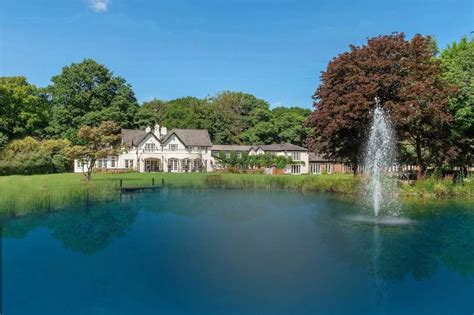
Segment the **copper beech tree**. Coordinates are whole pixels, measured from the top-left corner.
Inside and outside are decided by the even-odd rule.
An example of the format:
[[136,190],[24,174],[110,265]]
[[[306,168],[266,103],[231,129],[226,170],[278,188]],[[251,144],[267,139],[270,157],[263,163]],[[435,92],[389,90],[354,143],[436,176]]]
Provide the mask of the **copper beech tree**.
[[71,159],[76,159],[81,163],[83,174],[88,182],[90,181],[93,169],[98,159],[105,158],[109,156],[114,156],[120,153],[121,140],[120,131],[120,127],[113,122],[109,121],[103,121],[98,127],[88,126],[82,126],[78,132],[78,138],[82,145],[76,145],[69,149],[68,154]]
[[362,160],[362,150],[371,121],[371,113],[377,97],[380,101],[381,105],[389,114],[396,131],[399,143],[409,146],[407,150],[412,151],[419,168],[418,176],[423,177],[428,162],[435,164],[442,149],[443,138],[447,135],[451,117],[448,111],[448,97],[453,89],[440,78],[441,68],[439,62],[434,58],[433,39],[417,35],[407,41],[403,33],[394,34],[370,38],[364,46],[351,46],[350,51],[343,53],[331,60],[326,71],[322,72],[320,85],[313,96],[314,110],[308,122],[315,129],[306,142],[311,149],[320,151],[330,158],[350,162],[355,173]]

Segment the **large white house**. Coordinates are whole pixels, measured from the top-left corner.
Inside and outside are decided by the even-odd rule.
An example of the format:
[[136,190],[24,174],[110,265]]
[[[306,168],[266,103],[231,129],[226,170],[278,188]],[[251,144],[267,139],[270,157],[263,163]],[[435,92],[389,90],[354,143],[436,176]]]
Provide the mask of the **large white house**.
[[[95,167],[99,169],[117,171],[130,169],[141,172],[212,172],[218,170],[220,166],[217,156],[221,151],[228,155],[232,150],[239,154],[247,151],[250,155],[259,154],[270,154],[290,156],[295,163],[285,166],[284,173],[293,174],[305,174],[309,172],[309,155],[307,149],[291,144],[280,144],[245,146],[241,145],[213,145],[211,141],[207,130],[191,129],[173,129],[168,131],[166,127],[157,126],[134,130],[130,129],[122,129],[121,134],[123,146],[126,150],[118,156],[111,156],[97,161]],[[83,166],[77,159],[74,164],[74,171],[79,173],[83,171]]]

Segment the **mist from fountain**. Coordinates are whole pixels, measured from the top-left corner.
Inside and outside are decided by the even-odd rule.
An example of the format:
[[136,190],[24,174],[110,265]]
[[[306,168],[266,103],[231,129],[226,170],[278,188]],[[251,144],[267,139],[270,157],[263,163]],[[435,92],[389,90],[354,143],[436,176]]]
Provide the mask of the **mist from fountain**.
[[382,108],[380,102],[376,100],[377,103],[373,111],[373,117],[369,136],[366,145],[363,166],[365,181],[364,193],[366,205],[372,208],[373,212],[377,218],[382,211],[386,215],[398,215],[399,209],[399,205],[396,179],[390,176],[389,169],[396,164],[396,144],[393,129],[387,114]]

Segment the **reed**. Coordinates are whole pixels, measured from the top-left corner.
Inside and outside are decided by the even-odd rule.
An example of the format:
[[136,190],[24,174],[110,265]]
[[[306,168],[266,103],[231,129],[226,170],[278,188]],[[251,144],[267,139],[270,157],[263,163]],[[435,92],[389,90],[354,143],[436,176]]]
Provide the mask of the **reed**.
[[[133,187],[151,185],[153,178],[155,185],[161,185],[163,179],[167,187],[186,188],[255,189],[278,189],[313,192],[330,192],[354,195],[358,193],[361,180],[349,174],[311,175],[292,176],[288,175],[234,174],[225,173],[219,174],[191,173],[157,173],[95,174],[91,182],[86,182],[80,174],[65,173],[61,174],[18,176],[0,176],[0,215],[7,216],[16,216],[40,212],[55,211],[71,207],[86,206],[90,203],[106,202],[120,198],[119,184],[121,179],[124,186]],[[426,179],[410,183],[401,183],[399,188],[401,196],[413,196],[428,199],[452,198],[474,200],[474,180],[466,180],[464,185],[455,185],[449,180]]]

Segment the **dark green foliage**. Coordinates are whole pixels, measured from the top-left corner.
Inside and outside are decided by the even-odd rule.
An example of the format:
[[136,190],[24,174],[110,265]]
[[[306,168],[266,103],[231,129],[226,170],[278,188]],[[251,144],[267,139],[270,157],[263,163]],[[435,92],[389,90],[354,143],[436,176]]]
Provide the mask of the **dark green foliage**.
[[474,145],[474,40],[468,41],[465,36],[459,43],[454,43],[442,51],[440,59],[443,66],[443,77],[452,84],[456,85],[457,89],[456,93],[450,98],[449,106],[453,117],[453,122],[451,130],[451,147],[448,153],[448,163],[460,166],[465,166],[471,164],[473,159]]
[[72,169],[72,161],[66,156],[66,152],[70,147],[69,141],[65,140],[48,140],[41,142],[29,137],[19,140],[14,140],[0,153],[0,175],[25,174],[23,175],[66,172]]
[[4,149],[8,142],[8,136],[5,134],[1,132],[0,133],[0,150]]
[[203,99],[188,96],[167,101],[155,99],[138,106],[133,90],[123,77],[116,76],[106,67],[91,59],[86,59],[79,63],[74,63],[63,68],[60,74],[52,77],[51,83],[47,88],[39,89],[28,83],[24,77],[0,78],[0,149],[5,147],[9,141],[27,136],[42,138],[68,139],[74,144],[80,144],[77,133],[81,126],[98,126],[103,121],[111,121],[125,128],[143,128],[158,124],[170,128],[207,129],[214,144],[261,144],[290,142],[301,146],[309,133],[309,129],[303,126],[311,111],[305,109],[280,107],[270,111],[268,102],[253,95],[240,92],[225,91]]
[[131,86],[123,78],[113,75],[110,70],[91,59],[87,59],[79,63],[75,63],[63,68],[61,74],[52,77],[52,83],[47,89],[52,107],[52,111],[47,132],[49,136],[57,138],[65,138],[77,143],[77,130],[84,125],[99,125],[101,121],[112,121],[124,127],[135,127],[135,116],[138,109],[138,104]]
[[310,110],[296,107],[287,108],[285,107],[278,107],[271,110],[257,110],[251,113],[250,120],[254,124],[240,135],[240,138],[243,143],[254,144],[289,143],[299,145],[303,145],[305,140],[311,132],[311,128],[305,127],[305,124],[311,112]]
[[222,152],[216,157],[222,165],[226,168],[241,169],[258,168],[265,167],[269,168],[274,166],[279,169],[283,169],[287,165],[293,163],[291,157],[274,155],[273,154],[251,155],[244,153],[239,157],[233,150],[228,156]]
[[136,118],[137,125],[143,128],[157,124],[171,128],[179,128],[210,129],[210,108],[207,101],[191,97],[185,97],[167,101],[157,100],[157,99],[147,102],[142,105],[137,113]]
[[20,138],[29,135],[41,136],[47,120],[47,103],[45,97],[37,87],[27,82],[26,77],[0,77],[0,149],[6,145],[7,141]]
[[212,142],[216,144],[264,144],[289,142],[298,145],[303,144],[311,129],[304,127],[306,120],[310,114],[310,110],[296,107],[289,108],[281,107],[271,110],[267,102],[252,95],[239,92],[224,92],[205,99],[199,99],[192,97],[179,98],[171,101],[154,100],[143,104],[137,114],[137,124],[142,128],[159,124],[171,128],[185,128],[208,129]]

